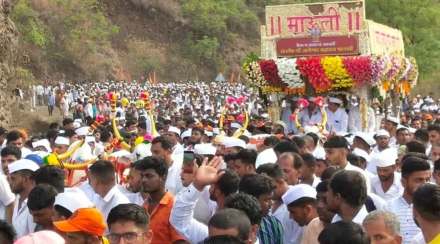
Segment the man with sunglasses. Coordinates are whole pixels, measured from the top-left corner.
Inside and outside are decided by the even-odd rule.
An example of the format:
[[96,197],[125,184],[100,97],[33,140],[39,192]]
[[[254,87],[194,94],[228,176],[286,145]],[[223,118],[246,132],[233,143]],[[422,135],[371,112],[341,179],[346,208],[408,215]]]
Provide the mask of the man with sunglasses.
[[[138,205],[129,203],[130,204],[121,204],[115,207],[111,210],[107,219],[107,223],[109,228],[109,232],[108,239],[111,244],[127,243],[134,244],[150,244],[153,234],[152,230],[149,229],[149,217],[144,208]],[[124,242],[121,242],[123,238]]]

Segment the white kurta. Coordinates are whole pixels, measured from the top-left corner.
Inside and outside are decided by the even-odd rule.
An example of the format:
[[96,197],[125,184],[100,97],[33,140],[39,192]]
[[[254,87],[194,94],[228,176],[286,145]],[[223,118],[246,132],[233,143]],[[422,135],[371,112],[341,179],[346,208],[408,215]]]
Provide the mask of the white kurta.
[[36,224],[33,222],[33,218],[27,206],[27,199],[23,200],[19,209],[18,203],[19,205],[19,196],[17,196],[14,203],[14,207],[12,219],[12,224],[17,234],[18,239],[19,238],[35,231]]
[[322,115],[320,110],[318,109],[316,109],[310,117],[308,109],[304,109],[298,114],[300,123],[303,128],[307,126],[313,126],[322,122]]
[[327,107],[326,111],[328,120],[327,121],[327,129],[329,132],[342,133],[346,133],[348,130],[348,116],[344,109],[340,108],[339,108],[334,112],[330,111]]
[[[348,118],[348,130],[351,132],[357,132],[362,131],[361,115],[359,111],[359,107],[357,106],[356,106],[349,111]],[[367,127],[366,132],[375,132],[376,130],[376,121],[375,114],[374,110],[370,107],[368,109],[367,116],[368,120],[367,121]]]

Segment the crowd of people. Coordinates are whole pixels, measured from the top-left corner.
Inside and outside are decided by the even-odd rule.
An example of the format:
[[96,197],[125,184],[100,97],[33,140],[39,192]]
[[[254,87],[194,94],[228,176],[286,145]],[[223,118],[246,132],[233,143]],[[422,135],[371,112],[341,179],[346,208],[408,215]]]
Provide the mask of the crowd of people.
[[[29,136],[23,129],[0,129],[1,160],[0,191],[0,243],[79,243],[83,244],[114,243],[264,243],[332,244],[397,243],[440,243],[440,120],[438,108],[432,97],[407,99],[399,116],[393,116],[379,103],[373,102],[368,110],[365,123],[361,120],[359,98],[345,94],[333,94],[326,97],[286,97],[280,104],[279,119],[270,114],[274,101],[241,84],[188,82],[155,84],[131,82],[103,82],[99,83],[64,83],[51,87],[36,87],[37,105],[49,107],[49,116],[57,105],[63,118],[59,123],[52,123],[44,133]],[[110,93],[117,94],[117,104],[112,104]],[[60,159],[56,165],[50,160],[51,156]],[[84,164],[88,167],[68,167]]]

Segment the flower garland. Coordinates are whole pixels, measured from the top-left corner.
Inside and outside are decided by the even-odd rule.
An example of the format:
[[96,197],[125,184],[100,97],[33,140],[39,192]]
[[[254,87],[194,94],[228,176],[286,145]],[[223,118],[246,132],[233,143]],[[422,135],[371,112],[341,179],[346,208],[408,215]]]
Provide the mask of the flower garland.
[[267,83],[261,71],[259,63],[256,60],[255,62],[251,62],[249,65],[245,65],[244,67],[245,77],[246,82],[251,86],[256,87],[261,87],[267,85]]
[[364,85],[370,84],[370,83],[372,79],[372,64],[371,60],[369,56],[362,56],[358,57],[349,57],[343,58],[343,62],[344,66],[348,73],[356,83],[356,87],[360,87]]
[[263,75],[268,84],[272,86],[281,86],[282,84],[282,82],[280,77],[278,74],[278,70],[277,65],[274,60],[260,60],[259,63],[261,71],[261,72]]
[[296,59],[294,58],[292,59],[282,58],[276,60],[276,64],[278,68],[278,74],[282,81],[283,82],[290,88],[301,88],[305,86],[305,83],[301,80],[300,73],[297,69],[296,64]]
[[409,57],[409,60],[411,64],[411,68],[408,72],[405,78],[411,85],[411,86],[415,86],[417,84],[417,80],[419,75],[419,72],[418,67],[416,61],[414,57]]
[[353,80],[345,68],[343,64],[343,61],[341,57],[337,56],[333,57],[324,57],[321,61],[325,73],[329,80],[333,81],[332,87],[333,89],[350,88],[353,86]]
[[386,67],[386,61],[384,57],[382,56],[372,56],[371,60],[371,64],[372,74],[371,84],[376,86],[380,85],[380,83],[382,79],[383,73]]
[[303,77],[307,78],[307,79],[317,93],[322,93],[330,90],[332,86],[332,83],[326,75],[323,68],[321,64],[321,57],[311,57],[307,58],[297,59],[297,65],[298,69]]
[[398,56],[391,56],[390,63],[390,68],[386,74],[385,76],[387,81],[391,82],[395,82],[397,81],[397,77],[399,73],[399,71],[402,65],[401,64],[402,58]]

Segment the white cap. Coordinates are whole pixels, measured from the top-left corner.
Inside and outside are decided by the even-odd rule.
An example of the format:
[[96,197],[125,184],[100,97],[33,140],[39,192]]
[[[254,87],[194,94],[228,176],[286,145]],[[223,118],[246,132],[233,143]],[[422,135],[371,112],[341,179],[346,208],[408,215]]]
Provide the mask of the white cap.
[[238,123],[235,122],[231,123],[231,127],[230,125],[231,128],[240,129],[241,127],[242,126]]
[[398,157],[397,150],[394,148],[388,148],[375,155],[374,160],[377,167],[381,167],[381,168],[390,166],[396,164],[396,160]]
[[213,145],[209,143],[204,143],[206,144],[196,144],[194,147],[194,152],[195,154],[206,155],[215,155],[217,149]]
[[78,122],[73,122],[73,128],[76,129],[80,128],[81,126],[82,125]]
[[69,138],[60,136],[58,136],[55,141],[54,143],[58,145],[65,145],[69,146],[70,145],[70,141]]
[[390,137],[390,136],[389,132],[383,129],[380,129],[380,130],[376,132],[375,137],[386,136],[386,137]]
[[370,133],[360,132],[356,132],[354,136],[360,138],[370,146],[372,146],[376,144],[376,142],[373,137]]
[[181,138],[184,139],[184,138],[191,137],[192,131],[193,130],[189,129],[185,131],[181,134]]
[[80,124],[82,123],[82,119],[76,118],[78,119],[74,119],[74,122],[76,122]]
[[222,143],[225,147],[226,148],[237,147],[246,148],[246,144],[245,141],[242,140],[234,137],[225,137]]
[[220,133],[220,129],[218,128],[213,128],[213,134],[219,135]]
[[385,119],[388,121],[392,122],[396,124],[399,124],[400,121],[399,120],[397,117],[389,116]]
[[209,137],[210,137],[214,136],[213,132],[205,130],[204,134]]
[[276,154],[272,148],[269,148],[259,153],[256,159],[256,168],[261,165],[263,164],[270,163],[275,163],[277,162],[277,158]]
[[89,134],[90,133],[89,128],[91,127],[86,126],[84,127],[82,127],[75,130],[75,133],[80,136],[85,136]]
[[341,104],[343,103],[341,99],[334,97],[330,97],[329,100],[330,103]]
[[39,147],[43,147],[45,148],[47,152],[51,152],[50,142],[46,139],[42,139],[32,143],[32,147],[35,148]]
[[135,148],[133,152],[133,157],[135,160],[139,160],[152,155],[151,150],[151,144],[139,143]]
[[299,184],[289,187],[289,188],[286,193],[283,194],[282,199],[284,204],[288,205],[304,197],[316,199],[317,192],[315,188],[307,184]]
[[72,213],[76,211],[77,209],[82,208],[87,208],[94,207],[94,205],[81,190],[67,190],[67,187],[65,191],[65,192],[56,195],[54,205],[58,205],[63,207],[72,212]]
[[126,150],[121,150],[114,152],[109,155],[112,157],[119,158],[123,157],[131,159],[132,158],[132,154]]
[[26,159],[20,159],[8,165],[8,167],[9,173],[13,173],[17,171],[24,170],[30,170],[34,172],[35,171],[39,169],[39,165],[34,162],[30,160]]
[[96,142],[95,137],[93,136],[86,136],[85,139],[86,144],[87,143],[92,142]]
[[173,126],[171,126],[168,128],[168,132],[172,132],[175,133],[180,136],[181,132],[182,131],[178,128]]
[[359,157],[360,157],[364,158],[366,162],[369,162],[370,161],[370,157],[368,153],[365,151],[361,149],[357,148],[356,148],[351,152],[355,155]]

